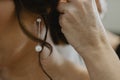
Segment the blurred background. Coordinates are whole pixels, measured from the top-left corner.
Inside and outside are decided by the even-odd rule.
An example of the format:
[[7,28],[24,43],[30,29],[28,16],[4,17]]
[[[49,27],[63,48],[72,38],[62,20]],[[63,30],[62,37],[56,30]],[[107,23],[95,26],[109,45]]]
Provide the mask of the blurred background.
[[103,23],[108,30],[118,34],[120,34],[120,0],[107,0],[107,5],[108,3],[107,7],[108,5],[108,9],[106,14],[103,20]]

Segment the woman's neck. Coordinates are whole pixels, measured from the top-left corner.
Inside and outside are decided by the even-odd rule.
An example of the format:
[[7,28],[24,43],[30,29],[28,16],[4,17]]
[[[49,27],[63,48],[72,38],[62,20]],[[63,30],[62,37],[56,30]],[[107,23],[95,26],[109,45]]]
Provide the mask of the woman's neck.
[[38,58],[38,54],[36,53],[35,52],[34,48],[36,44],[34,42],[27,38],[25,34],[24,35],[20,28],[17,21],[15,19],[13,22],[12,20],[13,24],[11,22],[11,25],[6,25],[7,27],[3,29],[3,30],[0,35],[1,36],[0,43],[0,80],[45,80],[46,76],[42,71],[39,65]]
[[5,79],[6,80],[20,80],[18,79],[23,80],[42,80],[40,79],[44,80],[45,78],[45,76],[41,69],[39,65],[38,59],[38,55],[39,54],[35,53],[34,48],[34,43],[32,41],[30,42],[25,46],[23,50],[16,54],[20,54],[20,58],[19,56],[16,60],[14,57],[15,61],[14,61],[10,64],[8,64],[10,65],[2,68],[4,69],[1,69],[1,78]]

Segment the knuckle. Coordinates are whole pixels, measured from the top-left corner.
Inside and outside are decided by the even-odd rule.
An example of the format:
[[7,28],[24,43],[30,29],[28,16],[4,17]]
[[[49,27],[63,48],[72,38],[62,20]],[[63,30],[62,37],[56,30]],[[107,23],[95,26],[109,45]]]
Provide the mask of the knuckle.
[[72,14],[77,12],[78,11],[76,7],[72,5],[70,5],[67,10],[68,12],[68,14],[72,15]]
[[65,16],[63,15],[62,14],[59,18],[59,22],[61,26],[64,26],[64,24],[66,20],[65,21]]
[[66,5],[68,4],[64,3],[61,2],[58,6],[57,8],[60,12],[64,12],[66,9]]

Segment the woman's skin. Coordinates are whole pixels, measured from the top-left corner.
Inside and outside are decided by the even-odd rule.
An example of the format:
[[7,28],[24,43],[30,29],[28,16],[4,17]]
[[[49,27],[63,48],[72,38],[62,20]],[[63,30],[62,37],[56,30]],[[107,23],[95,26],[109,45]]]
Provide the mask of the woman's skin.
[[[26,36],[21,30],[16,18],[15,12],[15,8],[14,4],[12,0],[7,0],[5,1],[0,1],[0,79],[5,80],[49,80],[47,76],[44,74],[39,66],[38,58],[38,54],[35,52],[34,48],[36,45],[36,43],[32,41],[28,38]],[[57,51],[51,39],[49,33],[48,35],[47,42],[49,42],[53,47],[53,51],[51,56],[48,56],[49,50],[46,50],[46,49],[41,53],[42,57],[42,62],[45,69],[50,75],[53,79],[54,80],[72,80],[76,79],[77,80],[81,79],[84,80],[88,80],[89,78],[87,73],[79,67],[78,67],[72,63],[63,58]],[[38,15],[25,11],[24,11],[20,14],[22,14],[22,20],[24,21],[25,25],[29,26],[34,25],[34,20],[35,22]],[[80,77],[76,77],[80,75],[82,76]],[[32,28],[33,27],[29,27],[27,28]],[[72,72],[71,74],[69,73]],[[28,29],[30,30],[32,29]],[[32,16],[34,17],[31,17]],[[78,72],[79,71],[81,72]]]
[[70,2],[64,3],[60,3],[58,8],[61,13],[63,13],[60,17],[60,22],[62,29],[62,31],[66,37],[68,41],[77,51],[83,58],[85,62],[90,76],[90,80],[119,80],[120,78],[120,62],[117,55],[115,53],[109,42],[107,37],[106,32],[102,23],[100,19],[99,15],[95,2],[95,0],[67,0]]
[[[114,49],[115,51],[116,49],[120,43],[120,38],[117,34],[116,36],[115,34],[108,31],[107,30],[107,34],[109,42]],[[97,8],[101,18],[104,18],[104,15],[107,11],[107,7],[106,0],[95,0],[97,4]],[[108,14],[109,14],[109,13],[108,12]]]
[[[120,37],[116,35],[115,34],[108,31],[107,30],[107,34],[109,42],[115,51],[116,49],[120,43]],[[97,4],[97,8],[101,18],[103,18],[105,13],[106,13],[107,9],[107,7],[106,0],[95,0]],[[109,14],[109,13],[108,12],[108,14]]]
[[[3,0],[5,1],[0,1],[0,78],[4,80],[50,80],[44,74],[39,66],[38,61],[38,57],[37,52],[36,54],[34,48],[36,44],[36,43],[32,41],[28,38],[26,36],[21,30],[16,17],[15,12],[15,8],[14,4],[12,0]],[[53,47],[53,51],[51,56],[48,56],[49,50],[46,49],[41,53],[42,57],[42,63],[45,69],[50,75],[53,79],[54,80],[89,80],[89,76],[87,72],[78,66],[62,57],[56,49],[51,39],[49,33],[48,35],[47,42],[49,42]],[[34,21],[36,20],[37,16],[37,15],[30,12],[24,11],[20,14],[22,14],[22,20],[24,21],[25,25],[29,26],[34,25]],[[86,60],[86,63],[93,63],[91,59],[90,61]],[[79,51],[82,51],[77,49],[79,53]],[[87,65],[91,67],[91,66],[87,64]],[[98,79],[94,79],[92,80],[96,80]],[[87,59],[89,58],[84,58]],[[93,64],[92,66],[94,67]],[[32,27],[28,27],[30,28]],[[30,30],[32,29],[28,29]],[[92,51],[91,49],[90,51]],[[85,55],[84,57],[86,57]],[[105,60],[104,58],[103,60]],[[32,16],[34,17],[31,17]],[[111,55],[110,56],[111,58]]]
[[[107,7],[106,0],[95,0],[97,5],[96,5],[100,16],[101,18],[101,20],[104,16],[107,10]],[[108,39],[111,45],[115,50],[120,43],[120,37],[116,35],[115,34],[108,31],[107,32]],[[67,0],[61,0],[61,2],[67,2]]]

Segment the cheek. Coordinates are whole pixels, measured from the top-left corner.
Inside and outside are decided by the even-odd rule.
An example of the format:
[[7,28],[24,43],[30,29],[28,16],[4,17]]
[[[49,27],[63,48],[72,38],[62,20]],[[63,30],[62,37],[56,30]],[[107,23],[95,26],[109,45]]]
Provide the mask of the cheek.
[[3,0],[5,1],[0,1],[0,25],[4,24],[5,23],[10,19],[13,14],[15,8],[14,4],[12,0],[5,0],[7,1]]

